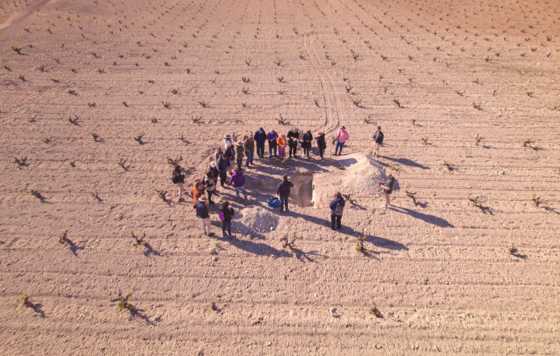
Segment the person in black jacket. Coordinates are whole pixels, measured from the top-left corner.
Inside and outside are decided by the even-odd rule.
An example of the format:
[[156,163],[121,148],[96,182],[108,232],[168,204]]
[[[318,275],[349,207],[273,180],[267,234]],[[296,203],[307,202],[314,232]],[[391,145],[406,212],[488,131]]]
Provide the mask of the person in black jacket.
[[185,174],[184,170],[181,166],[177,164],[174,169],[173,173],[172,174],[172,181],[178,188],[177,196],[179,202],[183,201]]
[[217,162],[217,168],[219,173],[220,183],[221,187],[223,188],[227,182],[228,161],[222,154],[218,159]]
[[304,153],[309,160],[310,158],[310,152],[312,144],[313,137],[311,131],[308,130],[307,132],[303,134],[302,140],[302,144],[301,144],[304,151]]
[[378,156],[379,150],[382,145],[383,145],[384,139],[384,134],[382,131],[380,126],[379,125],[377,129],[375,132],[372,137],[375,144],[375,147],[374,156]]
[[299,131],[295,128],[294,128],[287,132],[288,143],[289,149],[289,155],[290,159],[292,157],[297,158],[297,146],[299,138]]
[[319,132],[316,138],[317,145],[319,150],[319,154],[321,158],[322,159],[323,159],[325,150],[326,150],[326,142],[325,135],[323,132]]
[[256,144],[258,158],[262,159],[264,158],[265,147],[265,144],[267,137],[265,130],[261,127],[254,135],[254,139]]
[[[220,219],[222,222],[222,226],[223,238],[228,237],[232,238],[233,237],[231,231],[231,225],[232,219],[234,215],[234,209],[230,207],[228,202],[227,201],[223,203],[223,204],[219,214],[220,215]],[[226,234],[227,231],[227,236]]]
[[345,201],[340,192],[336,192],[334,200],[330,202],[331,218],[331,227],[334,231],[341,228],[341,221],[345,204]]
[[289,211],[288,206],[288,202],[290,194],[291,188],[293,187],[293,183],[288,180],[288,176],[286,174],[283,178],[283,182],[278,186],[277,193],[281,202],[281,211],[285,211],[287,212]]

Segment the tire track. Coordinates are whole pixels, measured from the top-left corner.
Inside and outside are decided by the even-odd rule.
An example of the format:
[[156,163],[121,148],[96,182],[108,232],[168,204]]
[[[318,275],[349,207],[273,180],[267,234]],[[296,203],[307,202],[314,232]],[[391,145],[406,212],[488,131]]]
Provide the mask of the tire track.
[[329,134],[335,131],[343,120],[343,116],[339,109],[338,101],[335,92],[333,81],[328,72],[321,69],[321,65],[319,57],[313,45],[313,40],[312,36],[314,32],[304,35],[304,46],[309,58],[311,62],[311,66],[316,75],[320,80],[321,88],[324,104],[325,118],[324,125],[324,130],[325,134]]

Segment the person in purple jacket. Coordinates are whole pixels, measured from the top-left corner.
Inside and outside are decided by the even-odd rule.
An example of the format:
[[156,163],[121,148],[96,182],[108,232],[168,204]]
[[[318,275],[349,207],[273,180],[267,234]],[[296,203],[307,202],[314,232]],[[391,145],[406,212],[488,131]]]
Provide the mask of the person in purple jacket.
[[267,134],[267,138],[269,147],[269,158],[276,157],[277,157],[277,141],[278,135],[276,131],[272,130]]
[[243,170],[244,169],[238,169],[234,170],[230,180],[232,186],[234,187],[236,194],[237,198],[238,196],[239,198],[242,193],[246,201],[247,199],[247,193],[244,188],[245,182],[245,176]]

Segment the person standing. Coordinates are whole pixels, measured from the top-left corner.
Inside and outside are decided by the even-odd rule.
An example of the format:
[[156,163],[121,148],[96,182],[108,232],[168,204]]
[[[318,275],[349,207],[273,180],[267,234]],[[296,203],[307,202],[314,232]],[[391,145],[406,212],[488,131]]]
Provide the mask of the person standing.
[[195,208],[199,198],[203,196],[204,192],[204,185],[201,179],[196,179],[193,185],[191,191],[193,208],[194,206]]
[[257,152],[258,157],[261,159],[265,158],[264,157],[265,148],[266,134],[265,130],[261,127],[254,135],[254,140],[256,144]]
[[246,167],[249,168],[253,163],[254,154],[255,148],[255,143],[253,137],[250,135],[246,136],[245,137],[244,143],[246,158]]
[[195,205],[197,219],[198,217],[201,221],[201,224],[205,235],[208,236],[209,234],[209,210],[204,197],[202,196],[201,196]]
[[274,130],[270,130],[267,135],[267,139],[269,147],[269,158],[276,157],[277,157],[277,143],[278,135],[276,131]]
[[312,144],[313,138],[312,134],[310,130],[309,130],[303,134],[302,141],[302,147],[307,158],[310,159],[310,152]]
[[219,173],[220,183],[221,187],[224,188],[227,182],[228,162],[226,158],[222,155],[218,158],[217,164],[217,168]]
[[184,185],[185,175],[184,170],[180,165],[176,164],[174,170],[172,174],[172,182],[176,185],[178,189],[177,194],[178,202],[180,202],[184,201],[183,197],[184,189]]
[[290,159],[292,157],[297,158],[297,146],[299,138],[299,130],[296,128],[291,128],[293,129],[289,130],[287,134],[289,151],[289,155]]
[[373,139],[375,146],[374,156],[377,157],[380,148],[383,144],[384,138],[384,134],[382,131],[380,126],[378,126],[377,129],[373,135]]
[[218,147],[214,155],[214,161],[217,162],[222,155],[223,157],[223,151],[222,147]]
[[316,140],[319,152],[320,158],[323,159],[324,157],[324,153],[326,149],[326,142],[325,135],[323,132],[319,132],[316,138]]
[[288,202],[290,194],[291,188],[293,187],[293,183],[289,181],[288,176],[284,174],[283,181],[279,186],[277,190],[277,193],[281,202],[281,207],[280,205],[281,211],[289,212],[288,206]]
[[235,147],[232,140],[231,143],[232,144],[226,144],[226,148],[223,155],[227,162],[227,169],[229,169],[231,167],[232,163],[235,159]]
[[390,201],[390,197],[392,193],[396,190],[398,190],[398,183],[395,177],[391,174],[390,173],[385,182],[386,183],[380,183],[380,187],[382,190],[385,197],[386,202],[385,203],[385,209],[390,205],[391,205]]
[[230,134],[226,134],[225,136],[224,134],[224,151],[233,146],[233,140],[231,135]]
[[[231,231],[231,225],[232,219],[234,215],[234,209],[229,206],[229,202],[225,201],[223,204],[219,214],[221,222],[222,222],[222,228],[223,236],[224,238],[228,237],[231,238],[233,237]],[[227,231],[227,236],[226,234]]]
[[330,202],[331,218],[331,227],[334,231],[341,228],[341,222],[344,208],[345,204],[345,201],[340,192],[336,192],[334,200]]
[[216,191],[216,187],[217,183],[216,178],[209,174],[207,174],[203,181],[206,192],[207,192],[208,202],[209,205],[213,205],[212,197]]
[[242,169],[238,169],[233,172],[233,174],[231,178],[231,183],[235,190],[237,198],[238,196],[239,198],[242,193],[246,201],[247,199],[247,193],[244,188],[245,182],[245,178],[244,173]]
[[238,141],[235,146],[236,150],[235,156],[236,158],[237,168],[239,171],[242,167],[244,155],[245,150],[244,145],[242,141]]
[[210,178],[214,179],[217,183],[219,176],[219,171],[217,167],[216,162],[212,161],[213,162],[210,162],[209,166],[206,172],[206,175]]
[[335,155],[341,155],[342,150],[345,144],[349,138],[349,134],[346,129],[343,125],[338,131],[336,136],[336,140]]
[[286,137],[285,135],[280,135],[277,139],[278,155],[281,160],[284,160],[285,156],[285,152],[287,144]]

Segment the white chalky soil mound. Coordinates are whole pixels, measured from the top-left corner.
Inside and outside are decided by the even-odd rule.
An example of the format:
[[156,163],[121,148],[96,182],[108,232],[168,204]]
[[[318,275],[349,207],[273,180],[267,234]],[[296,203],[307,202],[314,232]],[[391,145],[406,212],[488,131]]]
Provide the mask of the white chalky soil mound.
[[339,192],[353,196],[376,196],[380,194],[379,183],[385,182],[386,174],[384,167],[371,156],[363,154],[355,154],[344,160],[348,163],[343,170],[335,170],[325,173],[314,175],[313,199],[313,203],[316,208],[328,206],[335,193]]
[[262,234],[270,232],[275,230],[279,223],[279,219],[277,215],[270,211],[266,209],[259,207],[252,207],[241,210],[241,217],[238,221],[241,223],[240,230],[241,233],[249,235],[256,234]]

